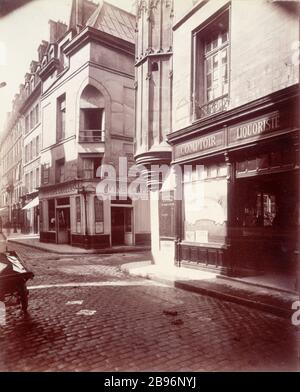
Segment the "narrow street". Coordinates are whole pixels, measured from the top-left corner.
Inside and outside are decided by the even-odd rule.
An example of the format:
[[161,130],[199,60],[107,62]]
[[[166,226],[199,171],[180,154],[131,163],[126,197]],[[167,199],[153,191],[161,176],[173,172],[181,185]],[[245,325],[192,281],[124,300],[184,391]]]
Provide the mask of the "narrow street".
[[6,315],[6,325],[0,328],[0,371],[210,371],[267,370],[274,371],[297,370],[297,358],[296,329],[287,320],[242,306],[173,288],[148,280],[130,277],[120,271],[120,264],[149,259],[149,253],[133,253],[114,255],[97,255],[75,256],[52,254],[17,245],[9,244],[10,250],[16,250],[35,274],[35,278],[28,282],[30,293],[28,316],[23,316],[17,306],[9,308]]

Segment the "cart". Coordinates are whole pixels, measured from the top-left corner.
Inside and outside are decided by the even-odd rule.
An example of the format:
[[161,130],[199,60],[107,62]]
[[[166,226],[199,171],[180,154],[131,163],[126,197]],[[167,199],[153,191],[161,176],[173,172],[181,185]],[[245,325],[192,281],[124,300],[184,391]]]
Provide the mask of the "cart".
[[5,306],[13,306],[20,305],[24,313],[28,312],[27,311],[28,303],[28,296],[29,292],[26,286],[27,279],[32,279],[35,275],[30,271],[29,271],[20,257],[16,252],[12,251],[7,251],[4,253],[0,253],[0,301],[4,302]]

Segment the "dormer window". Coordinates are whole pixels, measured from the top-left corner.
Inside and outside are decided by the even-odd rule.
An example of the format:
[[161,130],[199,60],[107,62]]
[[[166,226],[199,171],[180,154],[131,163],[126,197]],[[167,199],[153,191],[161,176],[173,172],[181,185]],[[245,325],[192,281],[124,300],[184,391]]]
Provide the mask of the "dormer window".
[[45,67],[47,63],[47,56],[45,55],[42,62],[42,67]]
[[30,81],[30,91],[32,92],[34,90],[35,84],[34,77],[33,75]]
[[52,47],[49,52],[49,58],[51,59],[55,57],[54,47],[52,45]]
[[59,57],[60,62],[61,70],[65,69],[68,65],[68,58],[64,52],[65,47],[69,44],[69,40],[63,44],[60,48],[60,55],[59,53],[60,59]]

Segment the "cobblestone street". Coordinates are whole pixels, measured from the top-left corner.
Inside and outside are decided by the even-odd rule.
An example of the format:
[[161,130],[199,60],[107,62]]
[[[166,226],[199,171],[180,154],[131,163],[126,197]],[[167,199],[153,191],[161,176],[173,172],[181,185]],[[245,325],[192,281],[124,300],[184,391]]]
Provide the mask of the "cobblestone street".
[[5,325],[0,329],[0,371],[179,371],[270,370],[297,370],[297,359],[296,329],[287,320],[242,306],[173,288],[147,280],[130,277],[120,271],[120,264],[150,259],[148,253],[133,253],[114,255],[61,256],[11,244],[9,248],[18,251],[35,274],[34,280],[28,282],[30,293],[28,317],[23,316],[17,307],[8,308]]

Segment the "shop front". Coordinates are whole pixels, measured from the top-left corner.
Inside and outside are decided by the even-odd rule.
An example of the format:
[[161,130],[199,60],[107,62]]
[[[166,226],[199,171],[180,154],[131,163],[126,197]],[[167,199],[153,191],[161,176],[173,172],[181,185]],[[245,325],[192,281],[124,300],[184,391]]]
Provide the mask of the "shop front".
[[295,114],[298,100],[297,93],[291,96],[290,92],[250,104],[242,108],[231,110],[203,123],[197,130],[195,123],[189,133],[180,131],[169,135],[169,140],[173,147],[173,164],[181,166],[183,196],[176,213],[176,258],[179,264],[216,270],[223,274],[234,276],[243,276],[275,273],[296,276],[298,249],[299,217],[299,124]]
[[40,202],[40,241],[61,244],[67,244],[88,249],[94,249],[109,248],[113,246],[128,245],[149,245],[149,234],[144,232],[145,202],[138,200],[134,201],[129,198],[124,200],[114,200],[98,198],[96,191],[98,180],[92,181],[74,180],[60,185],[54,185],[44,186],[40,188],[39,196]]

